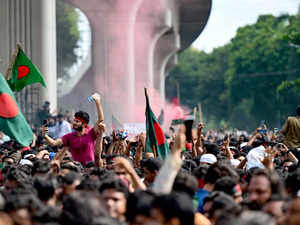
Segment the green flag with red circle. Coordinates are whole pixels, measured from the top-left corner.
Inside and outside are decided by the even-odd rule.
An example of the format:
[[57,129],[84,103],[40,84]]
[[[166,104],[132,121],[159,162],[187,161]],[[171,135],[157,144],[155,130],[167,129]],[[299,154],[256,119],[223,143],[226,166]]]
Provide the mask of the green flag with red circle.
[[9,81],[8,79],[8,83],[12,91],[21,91],[25,86],[30,85],[34,83],[39,83],[43,86],[46,87],[46,86],[40,71],[39,70],[24,53],[20,46],[18,46],[18,51],[17,55],[13,64],[11,75]]
[[169,147],[162,129],[159,123],[150,106],[149,100],[148,97],[147,91],[145,88],[146,105],[146,109],[145,113],[146,117],[146,140],[145,151],[153,153],[155,157],[158,157],[164,159],[166,158],[169,152]]
[[0,72],[0,130],[2,131],[11,138],[14,139],[23,146],[28,146],[32,143],[33,139],[33,135],[32,131],[30,127],[18,106],[15,98],[7,82],[2,74]]

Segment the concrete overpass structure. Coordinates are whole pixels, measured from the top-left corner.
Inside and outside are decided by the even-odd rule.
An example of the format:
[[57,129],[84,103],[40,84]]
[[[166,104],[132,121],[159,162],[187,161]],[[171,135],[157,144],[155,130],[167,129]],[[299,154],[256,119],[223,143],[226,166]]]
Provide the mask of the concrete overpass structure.
[[[100,92],[103,98],[104,108],[107,121],[109,125],[112,111],[122,122],[134,121],[138,117],[135,113],[140,105],[144,105],[143,87],[145,86],[157,92],[161,99],[160,107],[162,107],[165,94],[165,78],[176,63],[177,53],[189,47],[200,34],[206,25],[211,10],[212,0],[87,0],[64,0],[80,10],[88,17],[92,32],[91,54],[87,60],[76,80],[59,96],[61,104],[71,109],[84,109],[94,115],[95,111],[94,106],[87,101],[87,96],[95,91]],[[48,90],[38,89],[39,103],[45,99],[50,100],[54,107],[56,106],[56,62],[52,62],[55,58],[55,12],[55,0],[0,0],[0,50],[0,61],[0,71],[4,72],[10,55],[13,51],[16,42],[21,42],[33,60],[40,68],[46,79]]]

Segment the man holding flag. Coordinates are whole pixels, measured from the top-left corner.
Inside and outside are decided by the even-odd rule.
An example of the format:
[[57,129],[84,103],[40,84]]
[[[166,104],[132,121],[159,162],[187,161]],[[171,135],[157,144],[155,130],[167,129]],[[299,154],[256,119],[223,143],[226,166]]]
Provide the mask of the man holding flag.
[[148,93],[146,87],[145,89],[146,105],[146,109],[145,113],[146,117],[146,135],[147,133],[146,140],[145,151],[154,154],[154,157],[159,157],[163,159],[165,159],[169,153],[169,149],[168,144],[165,137],[162,129],[159,124],[159,123],[151,109],[148,97]]

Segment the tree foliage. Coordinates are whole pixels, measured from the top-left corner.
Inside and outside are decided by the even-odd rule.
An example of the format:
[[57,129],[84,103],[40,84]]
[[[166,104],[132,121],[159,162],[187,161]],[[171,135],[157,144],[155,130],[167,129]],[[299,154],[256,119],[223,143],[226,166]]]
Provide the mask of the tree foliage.
[[265,15],[259,17],[255,24],[239,28],[236,35],[228,45],[214,49],[212,53],[207,53],[193,49],[189,49],[180,54],[178,64],[171,73],[166,82],[166,86],[167,96],[171,97],[175,95],[175,83],[179,81],[181,89],[181,98],[183,104],[193,107],[201,102],[206,120],[227,121],[232,127],[243,128],[250,130],[258,126],[260,120],[266,120],[269,125],[274,127],[279,125],[279,121],[283,121],[288,114],[293,113],[295,106],[299,104],[300,97],[299,90],[296,86],[291,86],[299,84],[297,80],[300,73],[300,54],[299,49],[290,45],[290,40],[286,38],[288,33],[293,33],[295,29],[299,29],[299,17],[295,16],[284,15],[277,17],[270,15]]
[[77,57],[74,51],[78,46],[77,45],[80,36],[78,26],[78,14],[75,9],[75,8],[68,4],[62,0],[56,0],[56,12],[57,44],[57,60],[58,76],[60,77],[64,76],[65,72],[69,68],[77,61]]

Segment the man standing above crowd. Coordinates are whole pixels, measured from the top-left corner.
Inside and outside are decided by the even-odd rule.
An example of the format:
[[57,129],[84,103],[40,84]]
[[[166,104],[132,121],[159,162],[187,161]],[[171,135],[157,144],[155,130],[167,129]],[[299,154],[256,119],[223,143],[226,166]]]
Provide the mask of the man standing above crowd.
[[89,119],[89,114],[83,111],[79,111],[75,113],[73,121],[73,128],[75,131],[67,134],[57,139],[53,139],[47,135],[48,128],[43,126],[43,136],[48,143],[52,146],[64,146],[68,147],[72,155],[73,160],[78,161],[84,165],[88,162],[94,161],[94,144],[97,137],[99,131],[98,126],[104,119],[103,111],[101,104],[101,99],[99,94],[95,93],[92,98],[96,105],[98,117],[98,121],[95,124],[93,128],[88,127]]
[[284,143],[287,147],[291,149],[300,148],[300,105],[299,105],[296,110],[296,116],[294,117],[288,117],[288,118],[282,128],[281,132],[284,136],[285,135]]

